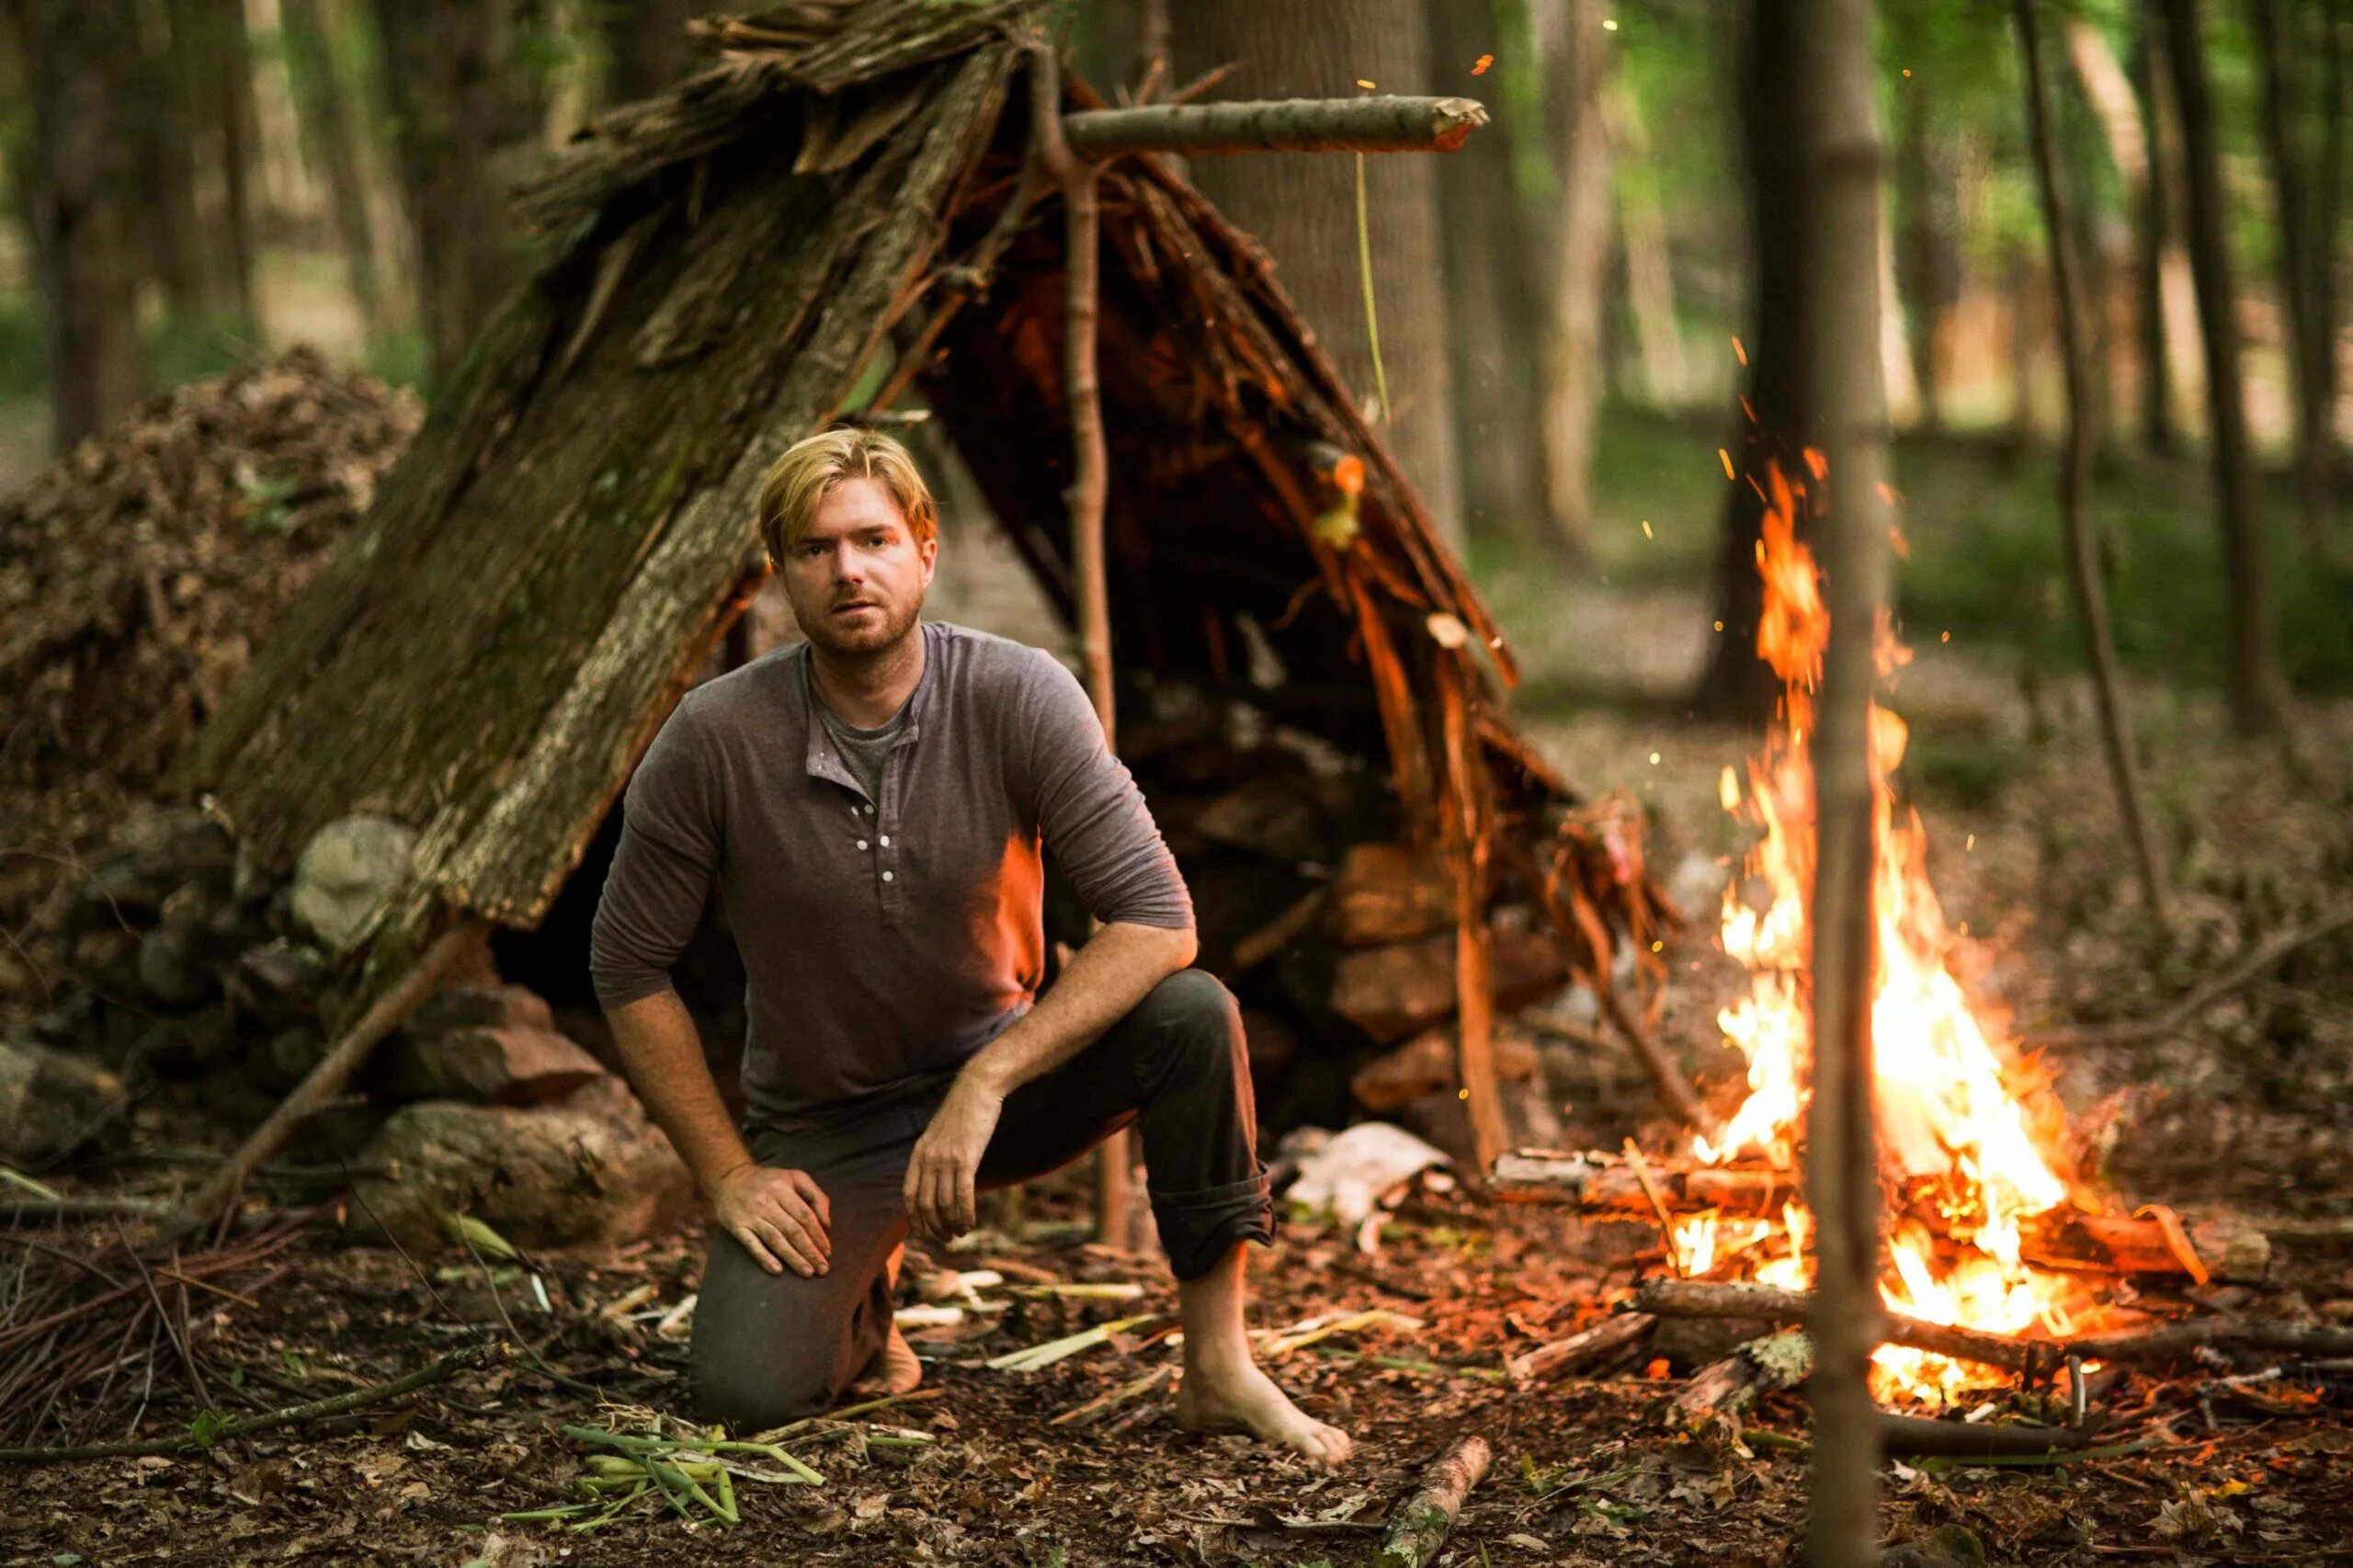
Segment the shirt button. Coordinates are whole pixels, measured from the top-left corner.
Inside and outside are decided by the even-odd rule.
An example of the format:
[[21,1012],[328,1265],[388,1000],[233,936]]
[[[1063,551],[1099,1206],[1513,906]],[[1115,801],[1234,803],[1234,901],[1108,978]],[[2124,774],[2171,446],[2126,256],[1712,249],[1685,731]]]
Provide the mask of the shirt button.
[[879,841],[883,846],[889,846],[891,843],[891,838],[887,835],[881,835]]
[[888,870],[884,870],[881,874],[881,880],[887,882],[893,881],[893,873]]
[[869,844],[867,840],[862,839],[858,842],[858,846],[861,851],[865,851],[869,849]]
[[875,807],[869,803],[864,809],[865,814],[870,816],[874,814]]

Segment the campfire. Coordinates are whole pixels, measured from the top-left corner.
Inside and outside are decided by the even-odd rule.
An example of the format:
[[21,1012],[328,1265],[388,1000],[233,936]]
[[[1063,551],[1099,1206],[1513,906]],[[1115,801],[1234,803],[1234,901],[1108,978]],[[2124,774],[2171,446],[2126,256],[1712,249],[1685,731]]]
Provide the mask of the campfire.
[[[2268,1241],[2255,1226],[2226,1217],[2191,1225],[2160,1206],[2128,1211],[2075,1167],[2064,1112],[2048,1077],[2003,1027],[1998,1010],[1969,996],[1952,963],[1967,937],[1948,926],[1928,870],[1927,826],[1893,787],[1908,733],[1894,710],[1872,709],[1878,970],[1872,1007],[1876,1113],[1886,1226],[1880,1290],[1888,1316],[1874,1360],[1875,1394],[1886,1405],[1951,1406],[1972,1392],[2056,1381],[2081,1426],[2086,1385],[2103,1363],[2158,1365],[2220,1346],[2290,1355],[2335,1352],[2347,1336],[2304,1324],[2215,1316],[2200,1286],[2262,1283],[2271,1266]],[[1630,1140],[1622,1154],[1518,1152],[1495,1163],[1494,1190],[1502,1198],[1557,1202],[1654,1223],[1672,1278],[1647,1280],[1625,1313],[1517,1359],[1514,1369],[1532,1375],[1621,1353],[1663,1317],[1742,1318],[1796,1324],[1804,1319],[1813,1271],[1801,1166],[1810,1070],[1809,909],[1815,850],[1814,792],[1808,744],[1829,622],[1817,567],[1796,526],[1821,460],[1808,453],[1809,476],[1769,472],[1757,564],[1767,587],[1757,648],[1783,683],[1777,725],[1744,772],[1726,767],[1719,785],[1722,807],[1758,835],[1722,896],[1722,945],[1747,971],[1746,992],[1718,1015],[1724,1040],[1745,1059],[1745,1094],[1728,1116],[1695,1129],[1682,1151],[1647,1155]],[[1707,1416],[1804,1377],[1811,1349],[1794,1333],[1756,1342],[1695,1378],[1677,1406]],[[1884,620],[1876,634],[1879,674],[1889,684],[1911,656]]]
[[[1960,937],[1947,926],[1927,868],[1927,834],[1917,812],[1898,802],[1892,779],[1905,750],[1906,726],[1893,710],[1874,704],[1870,732],[1874,787],[1878,969],[1872,1011],[1881,1165],[1893,1197],[1882,1292],[1889,1309],[1925,1322],[2012,1335],[2073,1335],[2098,1301],[2082,1278],[2039,1267],[2026,1256],[2027,1235],[2072,1202],[2097,1213],[2100,1200],[2073,1177],[2056,1143],[2063,1116],[2048,1085],[1972,1005],[1948,962]],[[1747,1058],[1747,1096],[1722,1128],[1691,1140],[1699,1164],[1794,1169],[1807,1095],[1809,900],[1815,850],[1814,790],[1807,740],[1829,622],[1813,559],[1796,531],[1802,487],[1774,469],[1757,559],[1766,591],[1757,647],[1784,687],[1778,724],[1742,778],[1727,766],[1720,786],[1724,809],[1762,835],[1723,895],[1723,949],[1749,971],[1748,994],[1719,1015],[1725,1040]],[[1705,1210],[1670,1227],[1682,1272],[1727,1275],[1795,1288],[1810,1283],[1809,1216],[1794,1197],[1775,1214],[1737,1219]],[[1984,1367],[1892,1345],[1875,1358],[1881,1394],[1936,1397],[2001,1380]],[[1876,644],[1881,679],[1891,679],[1910,654],[1883,621]]]

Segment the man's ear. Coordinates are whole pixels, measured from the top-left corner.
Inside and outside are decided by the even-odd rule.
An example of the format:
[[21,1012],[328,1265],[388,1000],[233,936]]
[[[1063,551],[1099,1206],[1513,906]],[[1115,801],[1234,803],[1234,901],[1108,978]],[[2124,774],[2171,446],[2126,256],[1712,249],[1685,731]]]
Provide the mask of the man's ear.
[[926,588],[931,583],[935,573],[939,543],[938,534],[921,541],[918,547],[923,571],[923,583]]

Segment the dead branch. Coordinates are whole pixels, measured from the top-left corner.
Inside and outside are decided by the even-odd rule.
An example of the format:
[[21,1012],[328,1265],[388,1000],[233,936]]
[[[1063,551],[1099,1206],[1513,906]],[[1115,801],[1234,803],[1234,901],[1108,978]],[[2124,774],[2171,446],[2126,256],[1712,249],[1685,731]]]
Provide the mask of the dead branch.
[[1737,1441],[1742,1417],[1762,1393],[1791,1389],[1811,1377],[1815,1360],[1812,1339],[1802,1329],[1786,1329],[1738,1346],[1731,1355],[1697,1371],[1665,1408],[1665,1423],[1672,1430],[1727,1448]]
[[1063,117],[1068,145],[1079,157],[1099,161],[1126,153],[1167,153],[1191,157],[1228,155],[1254,152],[1451,152],[1489,119],[1483,105],[1463,97],[1383,97],[1182,104],[1086,111]]
[[1663,1097],[1688,1127],[1711,1133],[1718,1125],[1716,1117],[1702,1103],[1677,1065],[1635,1016],[1613,984],[1598,988],[1604,1011],[1641,1062]]
[[1616,1314],[1565,1338],[1542,1345],[1510,1359],[1506,1368],[1515,1381],[1523,1381],[1603,1361],[1638,1344],[1656,1327],[1656,1316],[1638,1311]]
[[214,1221],[233,1201],[256,1167],[282,1146],[297,1126],[336,1096],[378,1044],[433,993],[442,976],[482,939],[488,923],[469,915],[437,938],[411,969],[349,1028],[233,1155],[164,1227],[166,1240],[184,1238]]
[[[1637,1174],[1625,1163],[1609,1155],[1521,1150],[1499,1157],[1489,1175],[1492,1195],[1505,1200],[1574,1205],[1586,1210],[1648,1211],[1649,1200]],[[1678,1168],[1665,1161],[1650,1161],[1650,1173],[1670,1211],[1687,1213],[1713,1208],[1743,1215],[1770,1214],[1798,1192],[1793,1176],[1768,1168],[1734,1167]]]
[[[1804,1323],[1814,1302],[1812,1293],[1746,1282],[1718,1282],[1661,1278],[1643,1281],[1636,1292],[1635,1310],[1660,1317],[1751,1319],[1791,1326]],[[2027,1341],[1955,1326],[1931,1324],[1882,1312],[1879,1341],[2021,1372],[2036,1381],[2048,1377],[2065,1362],[2071,1347],[2055,1342]]]
[[2078,1451],[2093,1445],[2095,1434],[2088,1428],[2031,1426],[1970,1423],[1918,1417],[1881,1411],[1874,1421],[1883,1452],[1893,1456],[1960,1458],[2023,1457]]
[[1393,1513],[1375,1561],[1379,1568],[1422,1568],[1435,1559],[1451,1530],[1467,1496],[1487,1472],[1491,1460],[1491,1449],[1484,1438],[1473,1435],[1461,1439],[1425,1471],[1420,1485]]
[[2032,1043],[2046,1048],[2135,1043],[2177,1032],[2218,1001],[2267,972],[2294,952],[2353,926],[2353,904],[2323,915],[2303,926],[2279,934],[2247,951],[2237,961],[2159,1012],[2146,1018],[2053,1031],[2035,1037]]
[[480,1369],[513,1359],[518,1354],[512,1345],[494,1342],[454,1352],[396,1380],[310,1403],[222,1421],[203,1437],[189,1430],[160,1438],[63,1448],[0,1449],[0,1461],[41,1463],[97,1459],[175,1454],[208,1447],[223,1439],[330,1417],[382,1403],[469,1370]]
[[2298,1357],[2337,1357],[2353,1355],[2353,1329],[2269,1320],[2215,1317],[2145,1329],[2089,1337],[2068,1342],[2066,1351],[2085,1358],[2154,1366],[2186,1359],[2201,1348],[2261,1351]]

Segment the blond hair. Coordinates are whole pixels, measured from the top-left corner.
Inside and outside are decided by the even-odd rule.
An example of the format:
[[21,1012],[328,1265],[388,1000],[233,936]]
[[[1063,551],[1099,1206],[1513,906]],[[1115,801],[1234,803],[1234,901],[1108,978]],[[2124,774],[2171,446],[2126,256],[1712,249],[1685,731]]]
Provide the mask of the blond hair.
[[756,506],[759,533],[771,562],[781,567],[787,551],[809,526],[825,495],[846,480],[867,478],[880,483],[892,497],[918,544],[937,537],[937,509],[932,494],[904,447],[890,436],[868,428],[841,427],[809,437],[793,445],[773,463],[762,480]]

